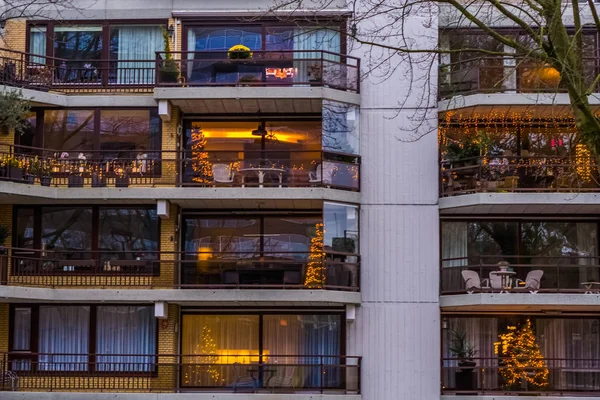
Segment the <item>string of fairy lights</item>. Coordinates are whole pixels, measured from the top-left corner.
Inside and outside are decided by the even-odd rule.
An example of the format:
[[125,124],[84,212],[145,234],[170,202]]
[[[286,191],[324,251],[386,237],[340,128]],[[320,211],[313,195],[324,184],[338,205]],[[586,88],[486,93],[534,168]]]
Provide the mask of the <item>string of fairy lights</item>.
[[304,283],[304,286],[314,288],[321,288],[325,283],[324,248],[324,223],[317,223],[315,226],[315,234],[313,238],[311,238],[310,251]]

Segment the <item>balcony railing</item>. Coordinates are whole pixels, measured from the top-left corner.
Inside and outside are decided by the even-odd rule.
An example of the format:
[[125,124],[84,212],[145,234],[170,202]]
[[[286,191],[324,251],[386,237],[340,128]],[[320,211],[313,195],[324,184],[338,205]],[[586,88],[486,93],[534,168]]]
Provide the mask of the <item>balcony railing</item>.
[[360,393],[360,378],[361,358],[352,356],[310,355],[253,355],[219,354],[193,355],[155,354],[56,354],[20,352],[0,353],[0,390],[27,391],[58,391],[161,392],[174,392],[183,389],[199,389],[217,392],[249,393],[290,392],[306,392],[334,394]]
[[[449,64],[440,65],[439,82],[440,98],[447,98],[457,95],[465,95],[479,93],[545,93],[566,92],[567,88],[560,80],[560,73],[550,66],[537,64],[514,58],[501,58],[485,57]],[[586,84],[591,85],[596,77],[600,72],[600,58],[583,58],[583,73]],[[596,86],[594,92],[600,91],[600,86]]]
[[227,51],[185,52],[172,52],[168,61],[165,52],[158,52],[155,60],[72,60],[36,55],[0,48],[0,84],[42,90],[49,90],[61,92],[151,92],[158,86],[275,86],[311,86],[326,87],[355,92],[359,91],[360,59],[326,51],[251,51],[251,57],[244,59],[229,59]]
[[[442,358],[442,394],[459,394],[516,395],[535,395],[568,394],[579,395],[597,393],[600,389],[600,359],[572,359],[544,358],[538,359],[523,357],[518,357],[518,363],[523,367],[515,367],[515,363],[507,364],[507,358],[497,357],[493,358],[477,358],[473,359],[474,366],[465,366],[459,359],[451,358]],[[517,377],[515,383],[510,386],[504,376]],[[540,384],[532,384],[531,380]]]
[[130,251],[126,252],[66,250],[57,251],[9,248],[6,254],[0,255],[0,284],[17,286],[62,287],[104,287],[226,289],[289,289],[358,291],[360,279],[360,258],[358,254],[329,251],[319,252],[267,252],[263,251],[229,252],[170,252]]
[[448,196],[481,192],[600,192],[600,178],[596,161],[592,157],[575,158],[552,156],[503,156],[491,157],[475,157],[454,162],[446,161],[441,161],[441,196]]
[[[189,86],[321,86],[356,92],[359,90],[360,59],[326,51],[292,50],[279,50],[277,51],[251,51],[251,57],[232,59],[226,51],[179,52],[171,53],[174,60],[165,62],[166,53],[158,53],[158,78],[157,82],[159,86],[180,86],[182,83]],[[170,61],[181,74],[169,73],[167,66]]]
[[68,152],[19,146],[6,146],[0,152],[0,179],[21,183],[58,187],[167,187],[171,186],[198,187],[326,187],[359,191],[360,156],[326,151],[299,150],[195,151],[102,151]]
[[441,294],[492,293],[565,293],[600,294],[600,257],[586,257],[574,255],[555,256],[497,255],[489,255],[478,257],[446,258],[441,260]]

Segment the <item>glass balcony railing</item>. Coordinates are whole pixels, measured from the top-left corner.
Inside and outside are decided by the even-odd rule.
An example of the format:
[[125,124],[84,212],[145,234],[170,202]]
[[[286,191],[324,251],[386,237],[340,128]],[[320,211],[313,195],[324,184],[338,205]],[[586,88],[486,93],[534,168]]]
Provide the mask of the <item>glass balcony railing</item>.
[[112,251],[44,250],[9,248],[6,254],[0,255],[0,284],[16,286],[69,287],[188,288],[199,289],[290,289],[358,291],[360,279],[360,255],[327,250],[311,252],[209,252],[192,253],[137,251],[118,252]]
[[156,60],[74,60],[34,55],[7,49],[0,49],[0,84],[34,89],[67,92],[152,92],[156,86],[261,86],[276,87],[309,86],[326,87],[359,93],[359,80],[360,60],[353,57],[321,50],[309,51],[292,50],[284,51],[251,51],[246,58],[232,58],[227,51],[183,52],[157,52]]
[[16,146],[0,151],[0,180],[43,186],[80,188],[87,187],[221,187],[257,187],[261,188],[312,187],[325,187],[355,191],[359,190],[360,156],[332,152],[314,151],[281,151],[277,150],[227,151],[105,151],[65,152]]
[[441,161],[441,196],[450,196],[481,192],[600,192],[600,177],[596,160],[589,156],[584,157],[536,156],[499,156],[497,157],[476,157],[455,161]]

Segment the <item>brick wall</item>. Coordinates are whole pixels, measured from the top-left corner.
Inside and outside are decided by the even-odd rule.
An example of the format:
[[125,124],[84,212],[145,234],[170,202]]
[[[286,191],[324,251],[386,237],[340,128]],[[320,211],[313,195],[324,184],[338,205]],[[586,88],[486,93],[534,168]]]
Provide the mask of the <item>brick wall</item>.
[[6,22],[4,37],[4,43],[2,43],[4,46],[12,50],[26,52],[26,37],[27,33],[26,20],[22,19],[13,19]]

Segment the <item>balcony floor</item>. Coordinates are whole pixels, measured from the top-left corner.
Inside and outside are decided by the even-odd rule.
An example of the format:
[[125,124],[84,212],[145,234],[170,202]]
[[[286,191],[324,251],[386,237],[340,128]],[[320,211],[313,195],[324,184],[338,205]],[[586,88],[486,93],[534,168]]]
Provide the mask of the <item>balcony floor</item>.
[[0,286],[0,298],[4,302],[41,302],[45,303],[58,302],[80,303],[109,301],[119,303],[134,303],[165,302],[188,305],[208,305],[212,306],[227,305],[252,306],[260,305],[297,306],[338,306],[342,304],[361,304],[361,294],[357,292],[330,290],[309,290],[221,289],[89,289],[56,289],[14,286]]
[[472,294],[444,295],[440,297],[440,308],[445,312],[474,312],[472,311],[491,312],[495,311],[502,312],[544,312],[548,313],[561,312],[600,312],[600,294],[576,294],[538,293],[534,294],[526,293],[474,293]]

